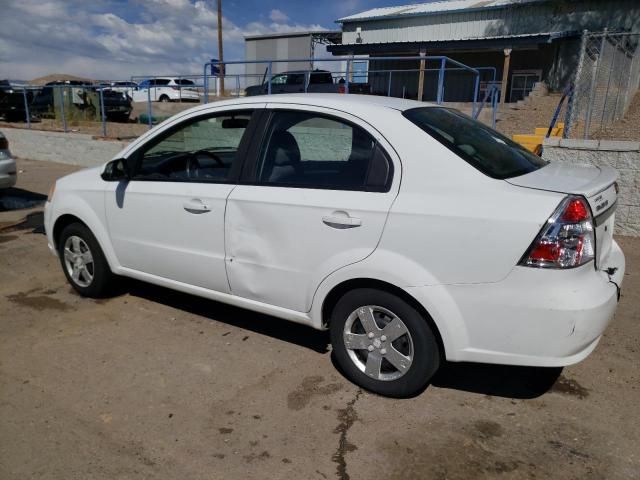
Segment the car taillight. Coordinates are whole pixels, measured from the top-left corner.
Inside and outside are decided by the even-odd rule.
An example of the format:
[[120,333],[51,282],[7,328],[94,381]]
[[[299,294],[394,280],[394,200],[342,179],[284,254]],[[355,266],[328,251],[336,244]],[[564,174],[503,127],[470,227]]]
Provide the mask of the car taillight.
[[582,265],[594,259],[595,251],[595,239],[592,216],[589,205],[583,197],[577,196],[566,197],[548,220],[520,262],[522,266],[545,268],[570,268]]
[[341,84],[341,85],[338,86],[338,92],[339,94],[343,94],[347,91],[346,90],[345,86]]

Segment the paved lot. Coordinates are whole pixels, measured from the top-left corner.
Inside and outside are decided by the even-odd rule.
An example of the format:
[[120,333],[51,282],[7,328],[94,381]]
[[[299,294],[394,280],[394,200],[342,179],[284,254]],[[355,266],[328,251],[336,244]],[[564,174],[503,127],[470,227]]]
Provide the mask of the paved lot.
[[595,353],[584,362],[562,371],[478,365],[448,365],[424,394],[410,400],[389,400],[363,392],[342,378],[331,363],[326,334],[264,316],[139,283],[130,283],[123,295],[99,302],[80,298],[66,284],[56,259],[48,253],[37,209],[1,210],[40,201],[55,177],[72,171],[73,167],[20,160],[19,188],[0,198],[0,479],[7,479],[281,479],[470,479],[640,479],[640,240],[619,238],[627,255],[628,273],[618,314]]

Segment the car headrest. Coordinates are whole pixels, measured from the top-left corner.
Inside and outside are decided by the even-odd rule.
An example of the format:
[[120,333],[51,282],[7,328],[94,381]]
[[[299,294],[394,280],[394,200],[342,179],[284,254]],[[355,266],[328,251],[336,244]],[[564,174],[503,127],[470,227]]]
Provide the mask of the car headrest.
[[276,166],[295,165],[301,161],[301,155],[299,147],[295,138],[290,132],[284,131],[278,131],[273,134],[270,144],[270,149],[273,155],[272,165]]

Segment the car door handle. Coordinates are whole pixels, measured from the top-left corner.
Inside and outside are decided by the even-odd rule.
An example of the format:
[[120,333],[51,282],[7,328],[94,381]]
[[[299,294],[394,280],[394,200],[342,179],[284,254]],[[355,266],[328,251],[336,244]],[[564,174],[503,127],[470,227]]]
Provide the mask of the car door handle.
[[338,229],[346,229],[358,227],[362,225],[362,221],[360,218],[352,217],[345,213],[340,214],[334,213],[334,214],[322,217],[322,220],[327,226]]
[[184,203],[183,206],[186,211],[190,213],[196,213],[194,214],[205,213],[211,211],[210,207],[199,199],[195,198]]

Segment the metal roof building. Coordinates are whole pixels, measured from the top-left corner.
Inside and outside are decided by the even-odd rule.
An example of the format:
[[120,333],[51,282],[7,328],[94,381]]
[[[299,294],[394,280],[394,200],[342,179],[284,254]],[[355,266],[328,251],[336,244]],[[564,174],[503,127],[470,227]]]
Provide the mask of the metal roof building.
[[[405,55],[445,55],[473,67],[495,67],[499,81],[505,72],[502,99],[515,101],[526,95],[536,81],[545,80],[552,89],[560,90],[565,86],[576,65],[580,34],[583,30],[600,31],[607,27],[610,31],[640,31],[640,0],[451,0],[411,5],[376,8],[345,17],[336,21],[342,25],[342,43],[327,47],[335,55],[365,55],[369,57]],[[464,101],[469,90],[460,76],[460,87],[455,87],[455,75],[448,77],[449,88],[445,92],[445,100]],[[396,80],[403,83],[403,88],[416,95],[419,90],[415,84],[417,80],[408,78]],[[380,62],[369,61],[369,70],[381,71],[398,66]],[[423,98],[429,100],[430,88],[425,88]],[[400,64],[417,68],[417,61]],[[374,87],[378,77],[373,74],[372,83]],[[400,85],[394,85],[392,90],[397,90]]]

